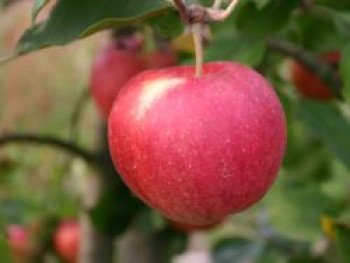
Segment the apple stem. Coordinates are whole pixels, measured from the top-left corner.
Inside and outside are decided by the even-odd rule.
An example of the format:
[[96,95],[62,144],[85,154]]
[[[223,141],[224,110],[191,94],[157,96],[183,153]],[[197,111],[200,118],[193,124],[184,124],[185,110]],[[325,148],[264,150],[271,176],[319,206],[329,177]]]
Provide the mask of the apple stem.
[[240,0],[230,0],[230,1],[226,9],[222,10],[221,8],[222,0],[215,0],[212,7],[206,8],[200,5],[194,4],[187,6],[183,0],[173,0],[174,5],[178,10],[181,16],[182,20],[190,26],[193,37],[195,47],[196,59],[196,76],[199,77],[202,75],[203,69],[203,41],[206,40],[205,28],[207,23],[212,22],[219,22],[225,20],[233,12],[239,1]]
[[196,77],[200,77],[202,75],[203,69],[203,46],[202,29],[203,29],[201,24],[197,23],[199,24],[193,24],[191,28],[193,36],[194,46],[195,46],[196,64]]
[[212,8],[217,10],[220,9],[222,2],[222,0],[215,0],[213,5]]

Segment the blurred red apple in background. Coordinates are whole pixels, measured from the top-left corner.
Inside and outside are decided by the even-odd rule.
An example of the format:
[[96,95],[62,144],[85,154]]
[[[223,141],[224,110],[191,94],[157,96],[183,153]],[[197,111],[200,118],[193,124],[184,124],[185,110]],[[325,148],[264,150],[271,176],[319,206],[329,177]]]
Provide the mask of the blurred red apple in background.
[[7,228],[7,234],[8,244],[11,250],[12,257],[14,262],[27,262],[30,256],[29,231],[24,227],[20,225],[9,225]]
[[[294,61],[291,66],[291,70],[292,80],[296,88],[302,96],[315,99],[325,101],[330,100],[335,97],[332,92],[325,82],[322,80],[310,70],[296,61]],[[332,66],[337,68],[342,54],[338,51],[332,51],[322,55],[321,58],[324,61],[328,63]]]
[[129,79],[146,68],[144,61],[143,61],[141,52],[142,46],[142,40],[133,35],[122,37],[113,41],[98,54],[93,66],[91,74],[91,92],[100,114],[105,119],[107,119],[114,100],[119,91]]
[[77,262],[78,258],[80,234],[80,228],[78,222],[71,220],[66,220],[61,223],[58,227],[56,232],[54,236],[54,245],[57,252],[65,261],[70,263]]
[[223,219],[226,215],[241,211],[255,203],[263,197],[275,179],[284,155],[286,140],[286,130],[283,110],[274,91],[262,76],[250,68],[236,63],[223,62],[204,64],[202,77],[195,77],[194,66],[174,67],[166,69],[145,71],[128,82],[116,99],[109,118],[109,146],[113,161],[122,178],[135,194],[151,206],[159,211],[171,220],[196,226],[210,225]]
[[166,43],[160,43],[155,51],[147,53],[146,56],[146,60],[147,68],[150,69],[155,69],[167,67],[174,66],[176,65],[178,61],[177,54],[170,44],[165,42]]
[[154,68],[162,68],[176,65],[177,61],[177,56],[175,52],[168,43],[161,43],[155,51],[142,54],[143,40],[137,34],[127,36],[120,36],[107,47],[98,54],[92,69],[91,78],[91,92],[101,116],[105,119],[107,119],[114,100],[120,90],[129,79],[140,72],[147,69]]

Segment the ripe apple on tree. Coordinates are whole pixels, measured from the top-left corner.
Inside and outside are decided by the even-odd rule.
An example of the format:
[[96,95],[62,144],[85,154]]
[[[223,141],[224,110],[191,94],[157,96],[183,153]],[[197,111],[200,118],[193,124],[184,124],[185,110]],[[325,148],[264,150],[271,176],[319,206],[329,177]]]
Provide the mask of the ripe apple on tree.
[[210,230],[218,226],[221,222],[215,222],[211,224],[199,226],[197,225],[192,225],[174,221],[170,221],[170,225],[175,229],[180,231],[187,232],[203,231]]
[[158,40],[157,42],[157,46],[155,50],[147,53],[145,55],[145,60],[147,67],[147,69],[159,69],[176,65],[178,61],[177,55],[175,51],[169,43],[165,41]]
[[137,33],[125,36],[118,36],[104,49],[98,54],[93,66],[91,74],[91,92],[101,116],[107,120],[114,100],[120,90],[130,78],[144,70],[151,68],[161,68],[175,65],[177,62],[177,57],[175,52],[168,43],[161,43],[154,51],[143,54],[142,50],[144,45],[143,40]]
[[121,176],[134,193],[152,207],[158,210],[171,220],[196,226],[203,226],[220,221],[229,214],[241,211],[260,200],[267,191],[276,177],[284,154],[286,141],[286,130],[283,110],[274,91],[266,80],[251,68],[233,62],[218,62],[203,64],[203,74],[197,78],[194,66],[173,67],[161,70],[150,70],[142,73],[130,80],[116,98],[109,119],[109,143],[112,159]]
[[61,223],[58,227],[54,236],[54,245],[57,252],[66,262],[72,263],[77,262],[78,258],[78,254],[80,241],[80,228],[78,222],[71,220],[66,220]]
[[91,92],[100,114],[105,119],[107,119],[116,95],[126,82],[132,77],[145,69],[145,64],[143,60],[141,52],[142,46],[142,40],[134,35],[121,37],[113,41],[99,53],[94,63],[91,74]]
[[9,225],[6,230],[7,230],[7,236],[8,244],[11,250],[12,257],[14,262],[27,262],[27,261],[30,257],[30,246],[29,233],[28,229],[20,225]]
[[[335,97],[334,95],[326,83],[322,80],[314,73],[306,67],[295,61],[291,65],[291,74],[292,80],[296,88],[301,95],[308,98],[313,98],[313,99],[325,101],[333,99]],[[321,55],[321,59],[325,62],[329,63],[329,65],[338,69],[339,62],[341,57],[340,51],[332,51]]]

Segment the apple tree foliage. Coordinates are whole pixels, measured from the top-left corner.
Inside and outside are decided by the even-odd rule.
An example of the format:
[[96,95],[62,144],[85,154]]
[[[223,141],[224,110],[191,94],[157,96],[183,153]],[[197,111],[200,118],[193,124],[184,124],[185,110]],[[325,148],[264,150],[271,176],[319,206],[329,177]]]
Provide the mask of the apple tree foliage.
[[[248,235],[217,233],[211,238],[215,262],[221,263],[228,262],[350,262],[350,201],[349,197],[350,149],[350,1],[340,0],[241,0],[235,12],[225,22],[212,24],[212,41],[205,50],[205,61],[224,60],[235,60],[260,70],[273,84],[284,106],[288,123],[288,149],[278,181],[260,205],[246,212],[253,215],[252,222],[245,224],[250,230]],[[99,31],[131,25],[141,28],[148,24],[160,36],[173,40],[180,36],[185,28],[177,12],[168,0],[130,0],[126,1],[108,0],[95,1],[91,0],[58,0],[47,20],[42,22],[36,22],[36,18],[42,9],[51,0],[36,0],[32,12],[32,24],[21,37],[14,52],[19,56],[52,46],[69,44],[75,41],[84,39]],[[289,63],[291,54],[287,51],[281,52],[270,44],[271,39],[278,42],[286,42],[314,55],[333,50],[340,50],[342,55],[338,70],[342,83],[342,101],[321,102],[300,98],[293,87],[289,77]],[[115,184],[121,191],[116,195],[112,191],[107,193],[95,211],[91,211],[91,216],[98,227],[105,232],[114,235],[124,232],[131,216],[138,214],[137,226],[147,232],[158,231],[160,239],[175,243],[181,239],[172,232],[164,229],[164,221],[133,198],[123,184],[116,179]],[[181,63],[193,63],[193,57],[180,50],[183,54]],[[233,217],[238,221],[247,219],[244,213]],[[327,242],[327,249],[317,250],[321,242]],[[213,1],[203,0],[201,4],[210,5]],[[122,205],[113,206],[117,202]]]

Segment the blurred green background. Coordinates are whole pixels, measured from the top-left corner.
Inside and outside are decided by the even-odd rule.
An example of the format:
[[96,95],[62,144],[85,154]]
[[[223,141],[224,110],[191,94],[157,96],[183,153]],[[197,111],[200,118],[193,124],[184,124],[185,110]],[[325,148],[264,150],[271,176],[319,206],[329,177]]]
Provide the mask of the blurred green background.
[[[214,263],[239,262],[324,262],[345,263],[350,262],[350,184],[349,180],[350,170],[350,4],[343,0],[288,1],[276,0],[242,0],[234,14],[226,22],[214,24],[212,28],[212,42],[206,49],[205,60],[235,60],[259,69],[272,83],[283,104],[288,123],[288,148],[278,179],[263,201],[246,211],[228,218],[219,226],[202,233],[203,243],[208,242]],[[72,117],[79,102],[89,88],[89,77],[91,65],[96,53],[109,39],[109,33],[102,32],[64,47],[53,47],[18,58],[0,68],[0,135],[23,132],[69,139],[88,149],[94,149],[100,140],[101,134],[99,128],[101,121],[91,100],[87,98],[84,102],[78,122],[72,124]],[[11,224],[29,225],[49,217],[59,220],[80,217],[86,182],[97,172],[82,161],[51,147],[23,146],[17,144],[0,148],[0,262],[11,262],[5,228]],[[343,82],[343,101],[324,102],[302,98],[293,86],[290,73],[291,54],[278,52],[267,43],[270,38],[285,40],[317,56],[331,50],[339,50],[342,54],[338,71]],[[135,231],[148,238],[156,245],[158,253],[164,255],[154,262],[169,262],[177,254],[181,253],[191,239],[192,234],[178,231],[157,213],[138,205],[132,222],[123,223],[122,214],[118,214],[120,220],[110,220],[110,206],[119,201],[113,197],[100,200],[99,210],[91,215],[99,230],[117,229],[112,237],[117,239],[131,231]],[[22,0],[5,6],[5,1],[0,11],[0,57],[9,55],[13,51],[20,36],[31,24],[32,1]],[[181,64],[193,63],[193,55],[187,38],[178,38],[183,29],[176,11],[170,8],[136,24],[142,31],[145,23],[150,25],[156,33],[171,40],[179,54]],[[66,22],[59,25],[52,23],[45,30],[51,30],[51,36],[42,41],[45,32],[29,34],[17,48],[20,52],[27,52],[23,43],[31,43],[31,50],[39,47],[48,40],[50,45],[59,43],[60,30],[68,30],[70,25],[89,15],[87,7],[61,0],[56,15]],[[132,8],[141,8],[143,2],[130,0],[130,7],[124,11],[126,17]],[[69,8],[82,9],[73,20],[67,19]],[[50,259],[58,263],[61,259],[49,249]],[[43,10],[40,19],[44,19],[48,14],[49,8]],[[71,40],[78,37],[72,34]]]

